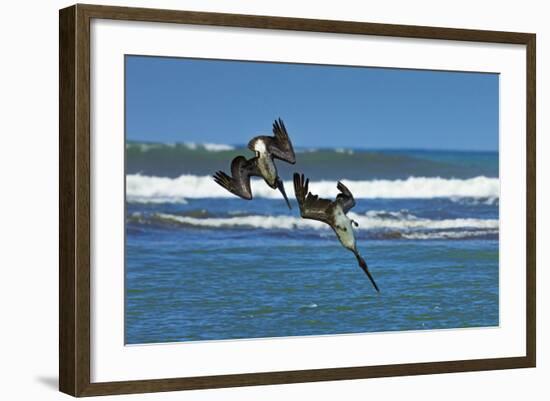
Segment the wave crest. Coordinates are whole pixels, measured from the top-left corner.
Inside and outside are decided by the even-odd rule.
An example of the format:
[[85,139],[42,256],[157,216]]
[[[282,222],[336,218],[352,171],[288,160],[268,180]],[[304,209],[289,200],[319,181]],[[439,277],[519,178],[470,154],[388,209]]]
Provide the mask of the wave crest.
[[[496,219],[485,219],[465,218],[437,220],[433,219],[420,218],[410,214],[403,214],[399,217],[384,217],[388,212],[370,211],[364,214],[348,213],[349,217],[359,223],[358,230],[394,230],[412,232],[418,230],[455,230],[459,229],[474,230],[498,230],[500,222]],[[252,215],[225,217],[210,217],[204,218],[164,213],[156,213],[152,215],[153,220],[190,226],[213,228],[248,228],[271,229],[331,229],[328,225],[321,222],[288,215],[278,215],[274,216],[264,215]],[[139,214],[132,217],[139,218],[143,217]]]
[[126,150],[137,150],[143,153],[148,152],[152,150],[161,151],[165,149],[173,150],[178,147],[182,147],[188,150],[204,150],[208,152],[219,152],[236,150],[234,146],[226,144],[210,143],[197,143],[193,142],[173,143],[148,143],[130,142],[126,144]]
[[[480,176],[474,178],[464,179],[448,179],[437,177],[411,177],[407,179],[389,180],[343,180],[344,184],[351,190],[355,198],[432,198],[441,197],[460,198],[465,197],[499,199],[499,179]],[[214,182],[210,176],[183,175],[176,178],[149,176],[138,174],[131,174],[126,176],[126,188],[128,201],[173,202],[185,202],[185,198],[230,198],[234,196]],[[338,193],[336,186],[336,181],[322,180],[309,183],[310,190],[321,197],[334,198]],[[280,193],[276,190],[271,189],[260,180],[254,179],[251,184],[254,197],[276,199],[280,198]],[[293,185],[292,181],[285,181],[285,188],[290,199],[294,197]]]

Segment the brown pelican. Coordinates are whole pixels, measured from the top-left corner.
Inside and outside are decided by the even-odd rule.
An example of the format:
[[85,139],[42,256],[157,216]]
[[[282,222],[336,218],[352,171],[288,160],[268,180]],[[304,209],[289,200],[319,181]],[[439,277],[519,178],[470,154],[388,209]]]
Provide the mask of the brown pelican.
[[283,121],[280,118],[273,123],[273,132],[274,136],[258,136],[252,139],[248,144],[248,148],[256,153],[256,156],[248,160],[242,156],[238,156],[234,158],[231,164],[231,177],[222,171],[217,171],[213,177],[217,183],[232,193],[244,199],[248,200],[252,199],[252,194],[250,184],[250,177],[255,176],[263,177],[268,186],[274,189],[278,188],[282,194],[290,210],[291,206],[286,194],[283,183],[279,176],[274,161],[274,157],[292,164],[296,163],[294,150]]
[[354,234],[352,224],[359,225],[345,214],[356,205],[352,194],[346,186],[342,183],[338,182],[337,187],[340,192],[337,196],[335,201],[320,198],[308,191],[309,179],[304,180],[304,175],[294,173],[294,186],[296,198],[300,209],[300,213],[303,218],[321,221],[329,225],[335,232],[342,245],[347,249],[353,252],[357,259],[359,265],[366,274],[378,293],[380,291],[370,272],[365,261],[358,253]]

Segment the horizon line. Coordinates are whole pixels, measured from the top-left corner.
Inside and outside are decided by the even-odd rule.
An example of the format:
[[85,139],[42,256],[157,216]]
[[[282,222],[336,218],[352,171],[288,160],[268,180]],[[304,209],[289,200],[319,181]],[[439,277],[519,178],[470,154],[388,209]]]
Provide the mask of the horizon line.
[[[313,146],[308,145],[306,146],[300,145],[293,148],[298,149],[333,150],[337,149],[359,151],[439,151],[443,152],[447,151],[460,152],[487,152],[498,153],[500,149],[482,149],[460,148],[437,148],[415,147],[356,147],[336,145],[332,146]],[[186,145],[194,144],[195,145],[202,145],[209,144],[227,146],[233,147],[235,149],[229,149],[225,151],[230,151],[242,148],[247,148],[247,144],[210,142],[206,141],[204,142],[190,141],[186,142],[174,141],[167,141],[165,142],[159,141],[132,139],[126,139],[125,143],[152,144],[163,145],[167,146]]]

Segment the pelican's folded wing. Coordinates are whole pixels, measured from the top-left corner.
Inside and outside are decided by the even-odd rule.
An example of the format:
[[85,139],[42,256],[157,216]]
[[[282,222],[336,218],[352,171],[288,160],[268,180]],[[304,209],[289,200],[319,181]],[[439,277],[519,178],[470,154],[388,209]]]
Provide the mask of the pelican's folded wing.
[[329,200],[320,198],[316,195],[311,194],[308,190],[309,179],[305,180],[304,174],[300,175],[296,172],[294,175],[294,185],[295,193],[300,209],[300,213],[303,218],[321,221],[329,224],[329,209],[333,203]]
[[247,160],[242,156],[237,156],[231,163],[231,177],[222,171],[217,171],[213,176],[215,182],[232,193],[244,199],[252,199],[252,195],[250,183],[250,177],[260,175],[257,166],[255,158]]
[[271,137],[272,140],[269,143],[269,151],[274,157],[292,164],[296,162],[294,150],[283,121],[280,118],[273,123],[273,131],[274,137]]
[[355,206],[355,201],[353,196],[351,192],[342,182],[338,182],[337,187],[340,192],[337,196],[336,200],[340,200],[344,213],[346,213]]

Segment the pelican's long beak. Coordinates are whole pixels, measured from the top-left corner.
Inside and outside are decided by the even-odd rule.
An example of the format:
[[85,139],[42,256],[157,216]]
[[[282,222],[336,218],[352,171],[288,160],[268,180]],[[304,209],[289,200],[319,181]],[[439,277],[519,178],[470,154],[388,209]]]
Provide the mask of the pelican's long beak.
[[278,188],[282,194],[290,210],[292,208],[286,194],[284,187],[283,181],[279,178],[278,178],[276,183]]
[[359,264],[359,265],[366,274],[377,292],[380,292],[379,288],[376,283],[373,277],[368,268],[367,264],[357,251],[358,250],[352,250],[352,251],[355,255]]

